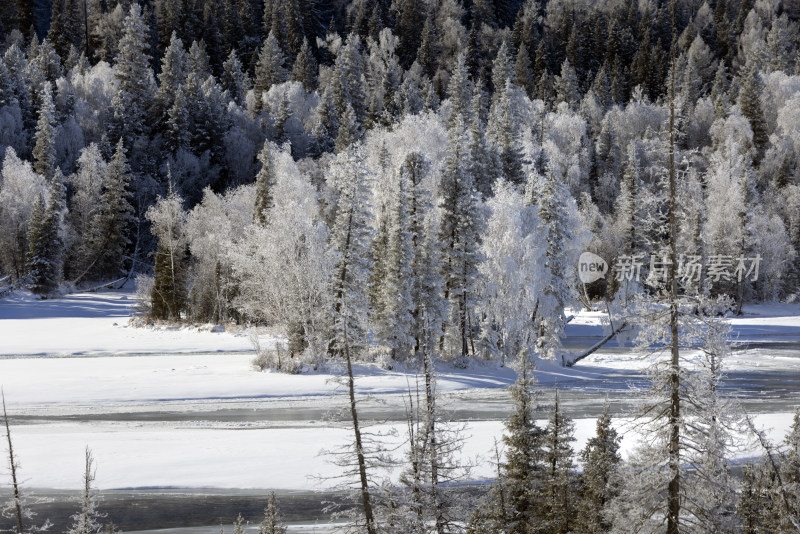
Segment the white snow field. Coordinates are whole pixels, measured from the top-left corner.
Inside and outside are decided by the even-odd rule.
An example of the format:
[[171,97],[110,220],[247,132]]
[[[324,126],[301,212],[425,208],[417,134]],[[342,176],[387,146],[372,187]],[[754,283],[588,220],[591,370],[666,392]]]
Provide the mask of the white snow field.
[[[90,446],[97,461],[97,485],[100,489],[169,487],[178,488],[234,488],[325,489],[335,482],[324,478],[338,473],[320,452],[346,442],[350,436],[346,417],[324,414],[344,405],[344,392],[330,372],[295,375],[256,372],[252,366],[253,350],[248,335],[229,333],[220,328],[137,328],[129,325],[134,294],[125,290],[70,295],[60,299],[38,300],[27,294],[15,294],[0,300],[0,379],[11,419],[11,433],[26,487],[76,490],[81,484],[84,447]],[[754,399],[770,398],[771,373],[800,383],[800,305],[766,305],[746,307],[744,316],[732,319],[735,349],[726,368],[758,386],[748,394]],[[476,365],[466,370],[442,368],[437,383],[445,404],[464,423],[465,457],[480,458],[471,476],[474,480],[492,478],[495,469],[489,454],[503,430],[502,414],[508,403],[505,390],[515,377],[510,369]],[[596,411],[606,393],[600,385],[616,381],[611,391],[628,398],[627,381],[635,379],[649,360],[613,343],[569,369],[552,362],[541,362],[536,376],[548,391],[565,383]],[[362,365],[356,367],[358,389],[375,429],[399,434],[385,439],[390,443],[401,443],[403,395],[416,380],[413,374]],[[776,392],[783,404],[761,406],[755,419],[775,441],[781,441],[800,398],[798,388]],[[566,346],[590,345],[603,334],[602,313],[578,313],[568,326]],[[595,416],[576,417],[576,452],[594,432]],[[616,424],[625,435],[623,453],[629,452],[636,439],[626,428],[626,418],[619,417]],[[741,459],[759,454],[752,444],[740,453]]]

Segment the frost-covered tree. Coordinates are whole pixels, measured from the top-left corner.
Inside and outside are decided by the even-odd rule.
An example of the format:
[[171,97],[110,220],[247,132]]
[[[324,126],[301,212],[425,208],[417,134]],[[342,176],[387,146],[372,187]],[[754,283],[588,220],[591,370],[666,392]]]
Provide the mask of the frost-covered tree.
[[30,284],[31,291],[37,294],[46,296],[55,293],[59,286],[62,277],[64,256],[63,229],[63,220],[66,207],[66,193],[63,182],[64,178],[59,169],[57,169],[51,182],[47,202],[42,195],[37,200],[34,206],[29,232],[30,260]]
[[505,462],[502,466],[503,483],[506,488],[507,510],[505,514],[508,534],[525,534],[533,532],[538,519],[537,515],[541,510],[543,495],[539,492],[546,467],[543,445],[545,437],[544,432],[535,422],[534,415],[537,405],[534,378],[530,361],[524,357],[520,362],[518,377],[511,389],[513,409],[505,425],[507,433],[503,438],[506,448]]
[[542,281],[536,315],[533,320],[539,329],[537,344],[538,349],[544,358],[554,358],[559,345],[565,322],[564,308],[573,299],[568,276],[569,270],[568,265],[569,255],[564,253],[575,247],[576,243],[580,238],[573,216],[575,203],[563,183],[557,181],[551,165],[548,166],[544,177],[535,172],[528,179],[527,193],[528,203],[538,207],[538,215],[545,233],[544,238],[546,245]]
[[411,293],[416,283],[413,277],[413,250],[409,201],[409,187],[415,184],[408,184],[408,174],[401,172],[392,177],[392,192],[387,209],[386,226],[386,245],[383,258],[380,258],[383,278],[373,312],[373,319],[378,337],[389,349],[393,358],[397,360],[404,360],[410,356],[414,348],[413,325],[413,313],[415,308]]
[[126,147],[130,148],[137,137],[148,133],[150,127],[146,122],[146,114],[155,93],[155,84],[150,62],[148,30],[141,7],[138,3],[133,3],[124,21],[124,33],[119,45],[119,50],[114,67],[114,76],[117,83],[117,89],[112,100],[114,131],[125,140]]
[[264,514],[264,518],[259,525],[258,534],[285,534],[287,530],[287,527],[283,525],[282,515],[279,510],[276,496],[274,491],[271,491],[268,496],[267,503]]
[[40,102],[39,113],[39,117],[36,128],[35,138],[36,142],[33,150],[34,164],[34,170],[49,181],[53,176],[55,169],[55,162],[56,158],[55,147],[55,129],[56,125],[55,108],[52,95],[52,90],[50,82],[45,82],[39,95]]
[[0,505],[0,517],[12,519],[15,525],[9,531],[16,534],[46,532],[52,525],[48,519],[41,525],[33,524],[36,513],[32,510],[28,495],[24,492],[20,475],[20,463],[14,449],[4,394],[0,388],[0,399],[2,399],[3,419],[6,436],[8,466],[10,477],[10,487],[12,491],[12,498]]
[[585,447],[581,452],[581,460],[583,464],[583,473],[580,480],[581,484],[574,531],[578,533],[597,534],[610,531],[611,521],[609,514],[609,506],[618,494],[621,483],[620,472],[621,465],[620,446],[621,437],[613,426],[609,410],[609,404],[606,399],[602,415],[597,419],[595,436],[589,439]]
[[543,435],[542,444],[543,461],[545,470],[543,484],[543,500],[541,514],[546,532],[565,534],[572,531],[575,511],[577,507],[573,497],[574,473],[573,450],[571,444],[574,439],[574,424],[571,419],[563,414],[559,401],[559,394],[556,390],[552,411]]
[[97,491],[93,486],[95,479],[96,472],[93,455],[90,449],[86,446],[85,455],[85,466],[83,478],[82,491],[80,497],[80,510],[71,517],[72,523],[67,531],[67,534],[97,534],[103,531],[103,526],[100,520],[104,518],[104,514],[99,513],[97,509],[98,505],[99,495]]
[[295,59],[290,76],[291,80],[300,82],[307,91],[313,91],[316,87],[317,83],[318,67],[317,63],[306,37],[304,37],[300,51]]
[[537,313],[538,296],[543,290],[544,252],[541,226],[535,207],[526,203],[523,195],[507,182],[500,182],[495,189],[495,196],[486,202],[490,213],[480,246],[485,260],[479,265],[482,276],[481,299],[482,333],[489,352],[505,363],[527,354],[527,350],[535,343],[538,333],[531,318]]
[[258,158],[261,163],[261,168],[256,177],[256,202],[254,212],[254,222],[262,226],[266,226],[269,218],[269,211],[274,205],[273,188],[274,190],[276,179],[275,172],[271,154],[272,150],[269,141],[265,141],[263,148],[259,154]]
[[439,231],[439,238],[442,250],[441,269],[445,280],[444,297],[451,303],[445,331],[447,346],[445,353],[452,358],[464,357],[475,352],[473,327],[477,327],[478,320],[476,316],[478,268],[480,257],[479,245],[482,220],[481,207],[471,171],[472,165],[468,139],[462,116],[458,114],[449,130],[444,172],[439,186],[440,190],[442,216]]
[[284,52],[281,48],[274,34],[271,31],[265,40],[260,52],[255,69],[254,84],[253,88],[255,95],[255,111],[256,113],[264,109],[263,93],[269,90],[272,85],[284,82],[287,78],[287,74],[285,66],[286,60]]
[[12,280],[21,280],[28,274],[29,241],[28,236],[36,199],[45,196],[47,192],[47,184],[44,178],[34,172],[29,162],[20,159],[12,147],[7,147],[3,162],[0,186],[0,243],[0,260],[3,272],[11,276]]
[[363,347],[364,333],[367,327],[368,301],[366,291],[371,265],[369,250],[370,234],[369,219],[370,215],[367,197],[369,175],[364,163],[363,148],[354,145],[340,154],[330,169],[328,181],[338,194],[334,223],[331,232],[330,245],[337,257],[330,282],[333,307],[331,320],[333,332],[330,350],[337,354],[342,354],[346,347],[355,353]]
[[151,231],[158,240],[154,270],[154,281],[151,296],[151,318],[158,320],[180,321],[187,302],[186,257],[186,243],[183,228],[185,223],[186,215],[182,207],[183,201],[171,188],[168,196],[159,198],[157,202],[146,211],[146,218],[151,222]]
[[132,176],[122,138],[117,145],[112,159],[108,166],[99,201],[98,211],[92,222],[92,231],[93,247],[98,255],[93,271],[98,279],[115,277],[119,275],[130,251],[131,241],[130,237],[134,222],[134,209],[130,202],[131,194],[130,187]]

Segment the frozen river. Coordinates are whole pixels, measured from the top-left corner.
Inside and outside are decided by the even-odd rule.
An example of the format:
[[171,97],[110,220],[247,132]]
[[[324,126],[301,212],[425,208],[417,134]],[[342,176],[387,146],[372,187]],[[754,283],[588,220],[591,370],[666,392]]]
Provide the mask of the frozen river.
[[[348,440],[346,397],[329,372],[291,376],[253,371],[247,335],[201,329],[139,329],[126,326],[131,295],[123,293],[72,296],[63,302],[0,302],[0,379],[9,407],[12,434],[26,486],[51,502],[40,506],[41,517],[50,517],[60,532],[75,509],[73,498],[80,482],[84,446],[91,447],[97,460],[97,487],[103,491],[102,511],[128,533],[191,534],[232,532],[231,522],[239,512],[257,525],[268,490],[276,489],[291,532],[325,532],[328,528],[321,502],[337,498],[323,478],[337,472],[319,452]],[[733,319],[735,345],[721,389],[724,395],[735,396],[762,424],[774,427],[771,437],[779,441],[800,401],[800,306],[757,307],[744,317]],[[636,390],[647,387],[646,359],[612,343],[571,369],[543,361],[537,372],[543,405],[549,403],[558,388],[564,412],[576,421],[576,451],[584,445],[607,398],[615,418],[630,416],[637,402]],[[487,457],[511,407],[507,387],[515,380],[512,370],[480,365],[465,370],[442,367],[438,381],[442,406],[452,420],[464,422],[467,436],[465,454],[484,459],[474,475],[477,481],[494,476]],[[383,430],[402,427],[405,417],[405,395],[416,379],[413,374],[357,365],[361,418]],[[579,315],[567,328],[566,350],[578,352],[603,336],[598,313]],[[51,333],[40,345],[36,336],[45,330]],[[0,479],[0,496],[7,491]]]

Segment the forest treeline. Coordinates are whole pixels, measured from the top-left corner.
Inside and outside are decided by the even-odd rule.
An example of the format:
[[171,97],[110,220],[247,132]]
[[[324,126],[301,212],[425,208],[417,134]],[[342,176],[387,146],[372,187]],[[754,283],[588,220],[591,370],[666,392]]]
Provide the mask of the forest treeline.
[[[277,324],[288,333],[290,354],[310,352],[316,362],[336,349],[343,332],[390,361],[402,361],[426,344],[452,361],[469,356],[510,360],[531,348],[553,357],[565,322],[564,306],[605,294],[617,304],[638,293],[664,290],[662,254],[667,243],[668,80],[675,79],[681,291],[687,294],[732,296],[736,301],[782,299],[798,292],[800,236],[800,100],[798,6],[773,0],[567,2],[419,0],[387,2],[153,0],[3,2],[0,73],[0,146],[3,156],[0,190],[0,275],[44,295],[140,274],[139,287],[148,295],[143,312],[153,319]],[[598,253],[614,268],[606,281],[582,288],[576,277],[576,258],[583,249]],[[636,278],[619,270],[631,256],[642,262]],[[669,63],[674,33],[674,69]]]

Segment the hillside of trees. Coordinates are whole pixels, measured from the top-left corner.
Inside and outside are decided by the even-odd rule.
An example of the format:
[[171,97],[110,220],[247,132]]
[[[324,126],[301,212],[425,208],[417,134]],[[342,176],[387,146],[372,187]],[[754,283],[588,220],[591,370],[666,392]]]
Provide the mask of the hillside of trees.
[[[292,355],[311,350],[317,360],[335,348],[338,331],[379,346],[382,357],[401,362],[426,343],[450,360],[473,356],[512,360],[533,344],[540,355],[553,356],[565,321],[564,306],[604,295],[618,303],[637,293],[656,294],[664,289],[657,265],[666,244],[670,80],[674,79],[681,293],[731,297],[738,303],[796,296],[800,274],[800,75],[798,5],[775,0],[587,1],[461,1],[196,0],[3,2],[0,74],[0,277],[45,296],[139,274],[139,288],[151,295],[145,311],[153,319],[266,323],[286,330]],[[588,249],[617,267],[606,280],[583,288],[576,275],[577,256]],[[637,281],[618,270],[633,255],[642,263]],[[691,274],[690,260],[706,269]]]

